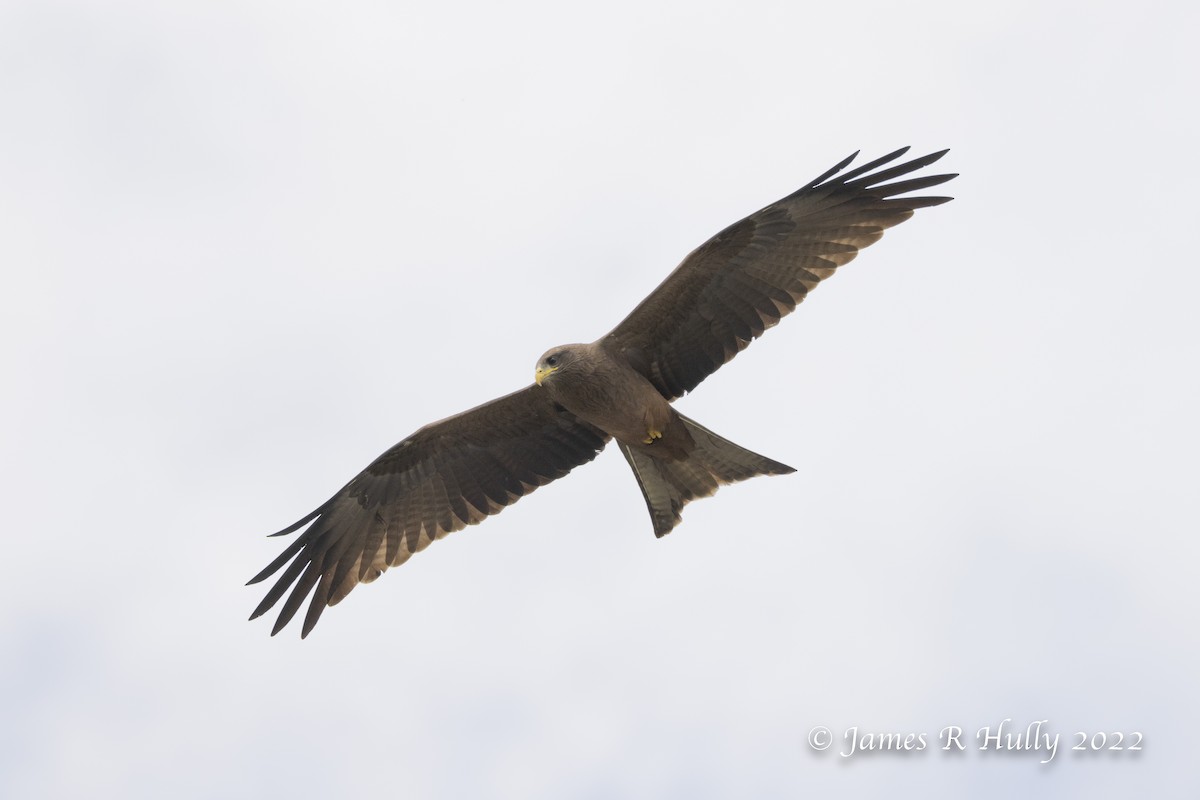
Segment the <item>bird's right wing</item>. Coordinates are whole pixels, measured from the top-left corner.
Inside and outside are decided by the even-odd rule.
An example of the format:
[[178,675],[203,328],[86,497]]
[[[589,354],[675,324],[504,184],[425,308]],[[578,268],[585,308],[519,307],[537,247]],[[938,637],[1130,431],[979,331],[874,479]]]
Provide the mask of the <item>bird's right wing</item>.
[[301,636],[309,634],[326,606],[338,603],[360,582],[371,582],[389,567],[401,564],[432,541],[496,513],[534,489],[567,474],[572,468],[592,460],[604,448],[609,436],[555,404],[543,388],[531,386],[423,428],[385,452],[321,507],[274,536],[286,535],[312,523],[288,548],[248,583],[259,583],[291,562],[250,617],[254,619],[270,609],[291,589],[272,632],[272,636],[290,621],[311,591],[312,595]]

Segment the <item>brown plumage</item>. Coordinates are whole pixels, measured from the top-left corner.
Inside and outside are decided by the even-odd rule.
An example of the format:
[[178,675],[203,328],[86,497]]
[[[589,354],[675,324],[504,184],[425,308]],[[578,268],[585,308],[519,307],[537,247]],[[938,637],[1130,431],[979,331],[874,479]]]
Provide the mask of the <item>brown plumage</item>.
[[287,594],[272,635],[288,623],[311,593],[301,635],[307,636],[326,606],[338,603],[359,583],[367,583],[448,533],[476,523],[595,457],[613,437],[633,470],[647,504],[657,537],[677,526],[683,506],[692,499],[710,495],[720,486],[760,475],[788,474],[793,469],[733,444],[682,415],[670,405],[793,310],[816,285],[918,209],[948,202],[948,196],[898,197],[951,180],[953,173],[895,180],[938,161],[946,150],[880,170],[906,153],[907,147],[838,176],[858,154],[854,154],[794,193],[728,227],[696,249],[618,326],[596,342],[553,347],[538,360],[534,385],[423,428],[384,453],[326,503],[276,536],[311,525],[277,558],[249,582],[258,583],[287,566],[250,618],[261,616]]

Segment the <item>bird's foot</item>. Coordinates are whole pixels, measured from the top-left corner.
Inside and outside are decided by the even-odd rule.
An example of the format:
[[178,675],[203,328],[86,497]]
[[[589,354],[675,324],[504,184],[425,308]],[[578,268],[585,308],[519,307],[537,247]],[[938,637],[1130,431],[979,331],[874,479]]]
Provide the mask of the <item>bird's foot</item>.
[[647,434],[647,438],[643,439],[643,443],[648,444],[652,444],[654,440],[662,438],[662,432],[654,429],[648,429]]

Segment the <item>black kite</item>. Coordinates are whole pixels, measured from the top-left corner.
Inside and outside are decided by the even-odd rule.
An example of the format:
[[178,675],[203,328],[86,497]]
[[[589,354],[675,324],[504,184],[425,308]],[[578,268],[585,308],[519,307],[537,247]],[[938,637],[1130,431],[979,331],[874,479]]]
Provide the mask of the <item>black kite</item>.
[[280,556],[249,582],[256,583],[287,567],[250,618],[261,616],[290,591],[271,634],[279,632],[312,593],[301,635],[307,636],[325,608],[341,601],[358,583],[370,582],[443,536],[477,522],[594,458],[613,437],[635,474],[659,538],[674,528],[687,501],[713,494],[719,486],[763,474],[784,474],[795,470],[733,444],[678,413],[669,402],[685,394],[795,308],[816,285],[918,209],[947,202],[950,197],[898,197],[944,183],[956,176],[943,174],[895,180],[936,162],[946,150],[880,170],[907,152],[905,148],[840,175],[857,153],[790,195],[723,230],[690,254],[628,317],[596,342],[555,347],[540,357],[532,386],[424,427],[384,453],[324,504],[275,536],[290,534],[312,523]]

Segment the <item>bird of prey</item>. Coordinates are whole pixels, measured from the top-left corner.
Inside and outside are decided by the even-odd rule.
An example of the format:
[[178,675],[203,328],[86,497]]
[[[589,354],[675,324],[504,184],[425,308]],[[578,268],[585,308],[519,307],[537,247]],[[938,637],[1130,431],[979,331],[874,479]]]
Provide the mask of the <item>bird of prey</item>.
[[649,509],[656,537],[664,536],[681,521],[681,510],[691,499],[712,495],[719,486],[754,477],[794,472],[792,468],[738,446],[677,412],[670,403],[692,389],[790,312],[820,283],[916,210],[949,201],[943,196],[902,196],[947,182],[953,173],[906,177],[939,160],[946,150],[897,164],[907,147],[842,173],[859,154],[855,153],[793,193],[726,228],[696,249],[616,327],[595,342],[552,347],[537,361],[533,385],[421,428],[381,455],[324,504],[274,536],[291,534],[312,524],[249,583],[260,582],[287,566],[250,618],[264,614],[287,594],[271,635],[285,627],[311,593],[301,637],[308,635],[326,607],[339,603],[357,584],[370,582],[445,535],[476,523],[594,458],[612,438],[631,467]]

